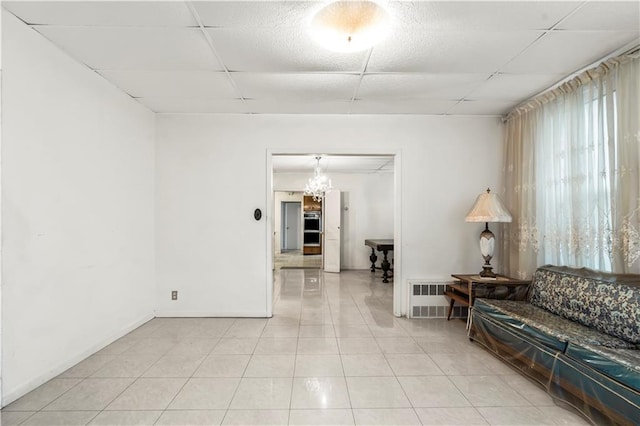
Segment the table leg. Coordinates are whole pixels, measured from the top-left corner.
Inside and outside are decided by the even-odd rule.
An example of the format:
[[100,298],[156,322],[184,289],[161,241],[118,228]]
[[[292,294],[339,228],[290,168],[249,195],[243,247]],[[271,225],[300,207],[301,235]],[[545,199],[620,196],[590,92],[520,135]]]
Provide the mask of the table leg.
[[474,301],[474,289],[473,282],[472,280],[468,280],[468,288],[469,302],[468,309],[467,324],[466,329],[469,330],[471,326],[471,312]]
[[452,298],[450,302],[450,303],[447,316],[447,320],[451,320],[450,319],[454,306],[455,300]]
[[384,256],[381,266],[383,271],[383,283],[387,283],[389,282],[388,277],[389,277],[388,272],[390,269],[390,263],[387,258],[388,250],[384,250],[383,252]]
[[375,253],[375,249],[373,248],[371,248],[371,254],[369,258],[371,262],[371,267],[370,271],[373,272],[375,272],[375,262],[377,261],[377,257]]

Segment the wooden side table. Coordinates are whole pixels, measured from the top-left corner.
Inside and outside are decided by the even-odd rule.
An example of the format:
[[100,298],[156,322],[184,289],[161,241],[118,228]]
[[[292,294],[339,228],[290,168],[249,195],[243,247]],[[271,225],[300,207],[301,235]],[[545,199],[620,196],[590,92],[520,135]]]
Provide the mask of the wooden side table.
[[[447,318],[449,321],[455,303],[457,302],[461,305],[471,307],[476,297],[477,290],[479,285],[485,286],[488,291],[482,297],[495,298],[511,298],[515,300],[523,300],[527,293],[521,291],[522,295],[518,294],[518,287],[523,286],[528,286],[531,282],[527,280],[520,280],[501,275],[497,275],[496,279],[489,279],[481,278],[479,275],[451,274],[457,281],[452,284],[448,284],[445,288],[445,295],[450,299],[450,303]],[[497,288],[505,286],[507,291],[502,291],[496,294]]]

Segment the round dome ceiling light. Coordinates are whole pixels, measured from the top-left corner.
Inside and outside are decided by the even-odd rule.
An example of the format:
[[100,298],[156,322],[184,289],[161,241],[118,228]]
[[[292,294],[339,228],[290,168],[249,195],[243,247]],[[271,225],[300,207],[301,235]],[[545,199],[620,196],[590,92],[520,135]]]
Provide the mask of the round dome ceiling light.
[[330,50],[338,52],[355,52],[368,49],[386,37],[389,31],[390,23],[390,17],[388,11],[381,5],[375,1],[367,0],[338,0],[330,3],[321,8],[310,18],[310,32],[315,41]]

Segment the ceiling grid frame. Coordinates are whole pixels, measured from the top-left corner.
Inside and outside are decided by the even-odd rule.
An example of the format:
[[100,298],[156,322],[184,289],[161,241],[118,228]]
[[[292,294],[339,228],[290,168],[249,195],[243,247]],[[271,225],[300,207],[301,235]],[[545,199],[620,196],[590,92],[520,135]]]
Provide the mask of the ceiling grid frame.
[[388,1],[388,5],[398,24],[388,38],[367,51],[349,55],[329,53],[311,42],[303,24],[319,1],[135,1],[4,1],[2,6],[73,58],[156,113],[316,114],[398,114],[484,116],[502,117],[521,103],[561,81],[574,70],[584,68],[624,46],[640,44],[640,2],[621,0],[517,1]]
[[205,28],[202,22],[202,20],[199,14],[193,5],[191,0],[185,0],[185,3],[198,25],[200,30],[208,44],[213,55],[223,68],[228,80],[234,91],[245,107],[248,107],[244,97],[238,88],[230,72],[222,58],[218,53],[210,34]]

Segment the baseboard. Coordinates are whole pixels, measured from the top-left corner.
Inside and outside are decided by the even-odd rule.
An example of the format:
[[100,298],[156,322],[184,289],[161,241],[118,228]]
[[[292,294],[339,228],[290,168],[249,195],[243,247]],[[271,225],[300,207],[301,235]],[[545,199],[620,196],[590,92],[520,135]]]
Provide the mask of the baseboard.
[[212,318],[223,318],[227,317],[238,318],[268,318],[268,317],[265,311],[257,312],[227,312],[195,311],[182,311],[163,310],[155,312],[156,317],[174,317],[178,318],[182,317],[189,318],[195,317]]
[[113,333],[99,343],[93,345],[81,353],[71,358],[65,362],[53,368],[46,373],[35,378],[9,392],[3,392],[2,399],[2,407],[4,407],[41,385],[54,378],[68,369],[120,338],[129,333],[143,324],[154,318],[154,315],[151,313]]

